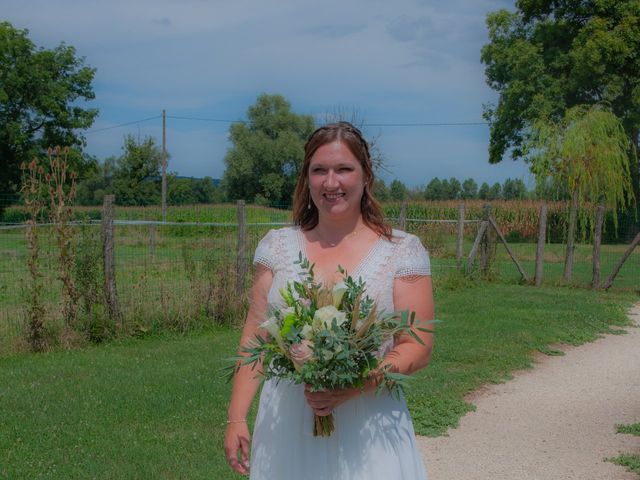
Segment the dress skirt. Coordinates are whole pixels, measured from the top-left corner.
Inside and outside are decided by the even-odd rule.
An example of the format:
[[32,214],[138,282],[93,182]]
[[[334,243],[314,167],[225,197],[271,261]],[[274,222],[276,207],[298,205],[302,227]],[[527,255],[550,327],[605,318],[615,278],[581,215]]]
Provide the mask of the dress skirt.
[[250,468],[250,480],[427,480],[427,475],[417,445],[411,420],[404,398],[394,399],[387,391],[377,395],[372,393],[353,398],[337,408],[334,413],[335,431],[328,437],[313,437],[313,412],[307,404],[304,395],[304,387],[283,381],[267,380],[263,386],[253,434]]

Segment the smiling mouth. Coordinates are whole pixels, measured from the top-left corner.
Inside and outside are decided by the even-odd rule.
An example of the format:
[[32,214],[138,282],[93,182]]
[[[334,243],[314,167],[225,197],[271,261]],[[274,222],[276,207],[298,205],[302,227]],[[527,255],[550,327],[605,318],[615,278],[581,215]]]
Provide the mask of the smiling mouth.
[[342,193],[338,193],[332,194],[325,193],[324,195],[323,193],[324,198],[330,201],[336,200],[339,198],[345,197],[343,196],[346,194]]

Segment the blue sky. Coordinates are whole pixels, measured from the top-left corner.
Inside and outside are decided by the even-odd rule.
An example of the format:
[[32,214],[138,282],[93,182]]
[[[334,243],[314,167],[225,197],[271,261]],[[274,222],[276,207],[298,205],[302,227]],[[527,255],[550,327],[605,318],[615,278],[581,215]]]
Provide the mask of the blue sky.
[[[101,159],[121,154],[124,134],[152,135],[161,143],[161,118],[117,128],[110,127],[160,115],[163,108],[167,110],[167,147],[171,156],[168,169],[181,175],[221,177],[224,171],[223,157],[230,146],[227,137],[229,122],[174,120],[175,116],[240,121],[260,93],[280,93],[291,102],[294,112],[313,115],[320,122],[333,112],[354,112],[366,124],[482,122],[482,104],[497,100],[497,95],[486,86],[479,51],[487,41],[485,14],[501,8],[513,9],[514,0],[368,0],[311,2],[304,0],[109,0],[0,0],[1,16],[16,27],[29,29],[31,39],[38,45],[51,48],[63,41],[76,49],[97,72],[94,81],[96,99],[88,104],[99,109],[101,114],[87,135],[87,151]],[[486,125],[456,126],[364,127],[365,135],[375,137],[389,169],[380,176],[388,182],[396,177],[411,187],[423,185],[435,176],[493,182],[516,177],[531,183],[525,164],[507,159],[497,165],[489,165],[487,151],[489,131]]]

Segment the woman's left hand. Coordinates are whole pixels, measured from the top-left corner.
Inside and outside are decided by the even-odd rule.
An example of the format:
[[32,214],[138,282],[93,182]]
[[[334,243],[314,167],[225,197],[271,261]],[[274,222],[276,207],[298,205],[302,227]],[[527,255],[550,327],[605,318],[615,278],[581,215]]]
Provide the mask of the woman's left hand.
[[309,385],[305,385],[304,393],[308,404],[317,416],[327,416],[331,414],[335,408],[352,398],[357,396],[360,394],[360,390],[356,388],[352,388],[336,390],[329,390],[314,392],[311,391]]

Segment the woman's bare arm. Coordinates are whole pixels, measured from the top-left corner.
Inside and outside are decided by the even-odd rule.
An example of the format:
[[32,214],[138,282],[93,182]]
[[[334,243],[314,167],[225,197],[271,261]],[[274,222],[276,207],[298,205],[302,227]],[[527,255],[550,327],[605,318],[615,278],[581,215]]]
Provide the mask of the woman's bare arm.
[[[250,443],[250,435],[246,421],[247,413],[258,390],[260,381],[257,377],[259,370],[259,366],[246,365],[239,368],[234,377],[231,397],[228,409],[228,422],[224,442],[225,453],[229,463],[234,470],[244,475],[248,474],[248,466]],[[250,305],[240,341],[240,349],[244,346],[248,346],[255,337],[263,334],[259,330],[259,325],[267,318],[267,295],[273,279],[271,270],[261,265],[257,265],[250,294]]]

